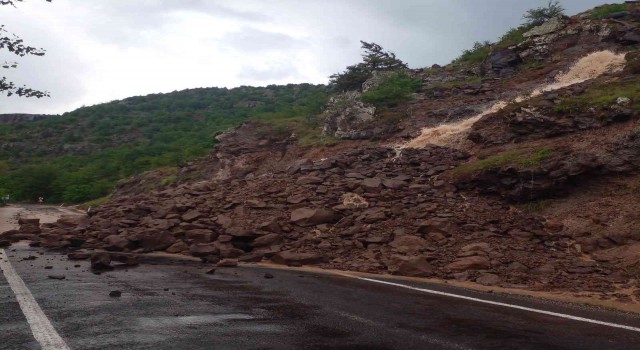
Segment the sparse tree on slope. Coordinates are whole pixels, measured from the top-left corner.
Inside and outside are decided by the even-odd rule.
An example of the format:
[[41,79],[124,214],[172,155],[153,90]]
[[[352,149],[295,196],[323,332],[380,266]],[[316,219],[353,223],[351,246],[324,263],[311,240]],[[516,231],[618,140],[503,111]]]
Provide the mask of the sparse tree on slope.
[[548,5],[528,10],[522,17],[526,20],[525,25],[535,26],[540,25],[552,18],[564,15],[565,8],[563,8],[558,0],[549,0]]
[[[41,56],[45,54],[44,50],[29,46],[24,44],[24,41],[14,34],[10,34],[5,28],[4,25],[0,25],[0,50],[6,50],[18,56],[23,57],[28,55]],[[6,77],[0,77],[0,93],[5,93],[9,96],[15,95],[25,97],[33,97],[40,98],[49,96],[48,92],[39,91],[25,86],[16,86],[14,82],[9,81]],[[17,62],[5,62],[0,65],[3,69],[12,69],[17,68],[18,64]],[[15,7],[15,2],[21,2],[24,0],[0,0],[0,5],[10,5]],[[46,0],[47,2],[51,2],[51,0]]]

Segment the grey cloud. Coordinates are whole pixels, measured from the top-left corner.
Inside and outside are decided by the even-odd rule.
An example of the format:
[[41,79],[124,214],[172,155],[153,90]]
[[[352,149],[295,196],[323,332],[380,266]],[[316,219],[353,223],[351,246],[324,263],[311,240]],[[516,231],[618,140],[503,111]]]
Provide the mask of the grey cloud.
[[295,48],[299,48],[306,45],[305,41],[294,38],[284,34],[264,31],[249,27],[245,27],[240,31],[227,34],[222,40],[222,43],[238,51],[252,53],[266,51],[277,51]]
[[291,63],[283,63],[278,65],[272,66],[266,69],[251,67],[243,67],[238,75],[239,78],[248,81],[256,81],[260,82],[271,81],[280,81],[286,79],[292,79],[297,77],[301,74],[296,67]]
[[[48,100],[7,99],[1,97],[0,110],[6,112],[56,110],[78,106],[88,90],[93,101],[102,98],[106,101],[115,98],[99,85],[125,83],[135,78],[136,94],[160,89],[153,79],[128,69],[138,69],[128,62],[122,67],[105,67],[110,71],[120,71],[121,75],[105,77],[90,73],[104,69],[93,62],[78,59],[80,50],[99,50],[105,47],[91,43],[109,43],[109,52],[119,51],[128,57],[154,57],[148,52],[160,52],[165,37],[194,31],[185,22],[177,22],[176,13],[187,19],[192,15],[202,23],[202,18],[229,23],[240,30],[220,39],[218,35],[200,35],[202,45],[181,53],[189,58],[200,55],[211,62],[207,64],[192,64],[188,70],[206,72],[209,66],[230,68],[224,72],[233,72],[244,66],[238,75],[228,74],[212,75],[208,82],[217,86],[235,86],[252,82],[326,82],[328,76],[360,60],[359,40],[373,41],[392,51],[414,68],[448,63],[476,41],[497,40],[499,36],[522,22],[521,16],[527,9],[544,5],[548,0],[316,0],[150,0],[142,1],[120,0],[84,0],[70,4],[71,0],[61,0],[50,5],[33,7],[34,14],[44,11],[56,12],[55,17],[35,15],[27,20],[19,14],[37,1],[23,3],[13,14],[4,17],[2,22],[34,46],[44,46],[48,51],[47,55],[17,69],[16,81],[51,91],[54,97]],[[560,0],[570,15],[606,2],[606,0]],[[164,85],[178,88],[203,85],[203,79],[195,74],[189,79],[167,79]],[[86,43],[87,47],[66,47],[64,41]],[[305,33],[304,40],[293,37],[295,32]],[[180,57],[167,57],[171,63]],[[294,57],[307,65],[293,61]],[[65,12],[60,7],[72,9]],[[42,18],[49,22],[40,24]]]

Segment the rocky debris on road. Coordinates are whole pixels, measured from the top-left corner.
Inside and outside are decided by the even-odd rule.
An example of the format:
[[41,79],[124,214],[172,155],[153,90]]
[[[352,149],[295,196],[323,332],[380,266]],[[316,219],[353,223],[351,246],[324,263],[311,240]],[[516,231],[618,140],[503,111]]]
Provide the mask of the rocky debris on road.
[[109,297],[116,298],[120,298],[122,296],[122,292],[117,290],[116,290],[109,292]]
[[[82,249],[106,249],[91,256],[93,270],[111,269],[113,260],[126,263],[124,255],[162,250],[175,254],[190,255],[220,266],[234,266],[240,262],[268,261],[289,266],[313,265],[366,272],[475,281],[479,283],[505,285],[542,285],[546,288],[565,288],[581,283],[570,271],[576,271],[579,253],[572,248],[570,239],[560,234],[541,217],[510,210],[509,206],[496,199],[482,197],[462,191],[442,177],[444,173],[468,160],[468,153],[437,146],[429,146],[422,150],[405,149],[399,156],[394,149],[374,147],[337,153],[321,161],[304,161],[295,167],[263,177],[257,176],[249,180],[232,179],[195,185],[188,184],[140,195],[115,197],[109,204],[96,208],[94,215],[75,226],[68,222],[50,224],[44,229],[43,236],[57,231],[67,241],[72,238],[83,240]],[[542,266],[549,261],[555,261],[555,269],[545,274],[532,274],[522,270]],[[606,275],[591,273],[590,277],[599,288],[606,288]],[[69,259],[87,258],[87,253],[81,250],[69,253]],[[359,198],[345,204],[345,198]]]

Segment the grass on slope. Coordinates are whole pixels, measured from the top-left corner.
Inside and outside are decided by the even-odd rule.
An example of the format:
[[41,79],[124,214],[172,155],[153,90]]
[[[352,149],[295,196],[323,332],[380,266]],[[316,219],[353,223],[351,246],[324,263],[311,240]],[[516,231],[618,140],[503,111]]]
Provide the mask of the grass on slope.
[[613,13],[625,11],[628,11],[630,7],[629,4],[623,3],[617,4],[606,4],[595,8],[590,12],[589,18],[594,19],[602,19]]
[[561,113],[568,113],[585,110],[592,107],[599,108],[606,108],[617,103],[618,98],[625,97],[630,99],[630,103],[627,107],[640,112],[640,78],[635,77],[633,80],[623,81],[617,81],[606,84],[590,87],[582,94],[561,99],[560,103],[554,106],[555,111]]
[[507,166],[513,166],[523,168],[533,167],[550,158],[554,154],[554,149],[545,147],[542,148],[510,151],[499,154],[475,161],[464,164],[456,168],[451,171],[452,175],[457,176],[461,176],[475,174]]

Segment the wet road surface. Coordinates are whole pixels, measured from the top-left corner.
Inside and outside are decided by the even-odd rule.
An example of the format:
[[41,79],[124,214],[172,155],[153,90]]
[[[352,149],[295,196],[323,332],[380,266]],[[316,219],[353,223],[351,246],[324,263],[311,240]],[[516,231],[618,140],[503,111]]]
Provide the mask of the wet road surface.
[[[56,330],[71,349],[365,349],[640,349],[640,332],[442,296],[340,276],[291,270],[275,270],[258,267],[218,268],[213,276],[205,274],[210,267],[198,263],[159,261],[97,275],[90,272],[88,262],[67,261],[66,256],[20,246],[6,249],[6,256]],[[640,316],[541,301],[528,298],[491,294],[426,283],[393,281],[400,283],[583,317],[640,328]],[[41,349],[4,275],[0,273],[0,349]],[[123,292],[120,298],[108,297],[114,289]],[[48,275],[65,275],[65,280],[49,279]],[[263,276],[268,272],[275,277],[268,279]],[[37,256],[36,260],[23,260],[30,256]]]

